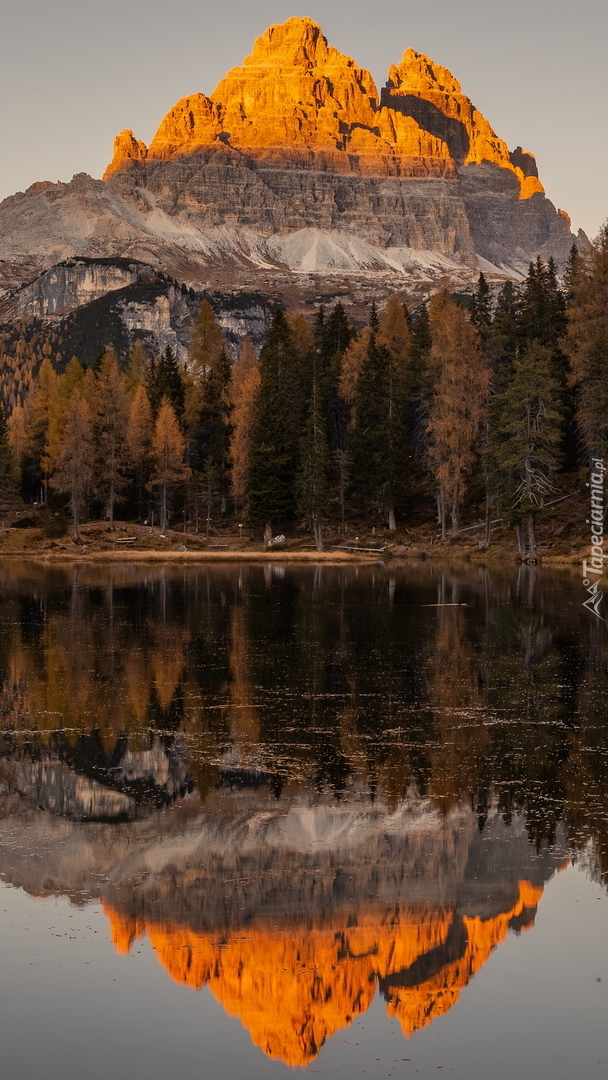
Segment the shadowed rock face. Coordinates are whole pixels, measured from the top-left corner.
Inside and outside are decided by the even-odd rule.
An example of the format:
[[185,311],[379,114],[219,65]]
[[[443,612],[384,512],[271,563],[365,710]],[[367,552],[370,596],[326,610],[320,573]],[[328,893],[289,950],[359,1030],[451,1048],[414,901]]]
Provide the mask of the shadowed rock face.
[[33,272],[72,256],[136,258],[193,285],[219,283],[228,272],[232,289],[252,286],[251,274],[284,294],[287,280],[295,281],[295,298],[309,301],[319,287],[306,276],[354,275],[354,282],[380,282],[385,294],[399,286],[412,295],[417,282],[432,283],[442,276],[475,275],[481,258],[492,263],[499,273],[520,274],[537,254],[564,262],[573,239],[568,219],[546,199],[533,156],[519,147],[511,153],[448,70],[408,48],[379,95],[370,73],[328,44],[319,26],[307,18],[295,18],[270,28],[255,41],[251,55],[222,79],[210,97],[198,92],[182,99],[167,113],[148,148],[130,130],[119,133],[103,183],[81,175],[68,184],[37,184],[0,204],[0,254],[4,287],[30,280]]

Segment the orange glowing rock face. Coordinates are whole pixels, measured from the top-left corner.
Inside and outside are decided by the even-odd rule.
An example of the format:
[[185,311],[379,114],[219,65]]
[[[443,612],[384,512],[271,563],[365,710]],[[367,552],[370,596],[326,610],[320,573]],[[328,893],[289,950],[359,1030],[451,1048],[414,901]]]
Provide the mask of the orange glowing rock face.
[[464,917],[463,954],[442,966],[436,974],[415,986],[399,987],[399,975],[446,942],[456,914],[449,908],[382,913],[372,908],[358,911],[356,925],[348,927],[349,913],[335,916],[331,925],[318,929],[297,928],[281,932],[257,924],[225,935],[197,934],[184,927],[166,923],[126,921],[120,913],[106,905],[114,945],[119,953],[127,953],[135,939],[146,934],[162,965],[176,981],[197,990],[206,985],[229,1014],[240,1019],[257,1047],[270,1057],[292,1066],[305,1066],[314,1059],[325,1041],[368,1010],[375,994],[378,979],[387,980],[387,1014],[400,1022],[404,1035],[409,1036],[452,1008],[472,976],[480,969],[516,920],[519,930],[533,923],[535,909],[543,890],[521,880],[518,899],[511,910],[486,920]]
[[391,67],[381,103],[371,74],[329,44],[318,25],[307,18],[293,18],[269,28],[255,41],[251,55],[225,75],[210,98],[200,93],[182,99],[167,113],[148,149],[129,131],[122,131],[115,141],[113,159],[103,179],[143,162],[165,160],[210,149],[223,153],[245,153],[260,163],[269,162],[285,167],[320,168],[335,172],[420,178],[457,178],[457,164],[488,162],[510,170],[519,179],[521,198],[542,190],[531,155],[516,161],[482,115],[462,93],[460,85],[448,71],[410,49],[405,52],[401,64]]

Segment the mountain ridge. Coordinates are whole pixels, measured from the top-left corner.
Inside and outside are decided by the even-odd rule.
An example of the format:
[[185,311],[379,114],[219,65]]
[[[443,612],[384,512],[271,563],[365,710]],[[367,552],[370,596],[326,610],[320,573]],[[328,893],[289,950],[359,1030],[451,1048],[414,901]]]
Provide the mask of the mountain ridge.
[[165,116],[148,147],[128,129],[116,136],[112,160],[101,181],[79,173],[68,184],[40,182],[0,203],[0,299],[64,259],[120,257],[144,262],[194,289],[258,290],[281,297],[303,311],[322,293],[326,303],[350,290],[356,308],[398,291],[414,305],[448,279],[458,289],[470,287],[480,269],[499,278],[521,278],[537,255],[564,264],[573,241],[569,218],[546,198],[533,155],[517,146],[512,152],[466,95],[455,76],[423,54],[407,48],[400,62],[389,67],[387,83],[379,92],[370,73],[328,43],[319,25],[308,18],[295,18],[267,29],[255,42],[251,54],[222,78],[211,96],[198,93],[180,99]]

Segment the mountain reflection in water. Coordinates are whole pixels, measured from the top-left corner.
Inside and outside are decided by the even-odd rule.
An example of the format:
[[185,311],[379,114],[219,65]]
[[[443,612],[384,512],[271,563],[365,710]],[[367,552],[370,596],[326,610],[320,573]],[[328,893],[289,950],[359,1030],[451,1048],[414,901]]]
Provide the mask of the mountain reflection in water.
[[195,990],[206,985],[265,1053],[292,1066],[310,1063],[326,1039],[366,1011],[378,989],[407,1036],[446,1013],[507,932],[531,928],[545,884],[568,856],[580,861],[602,882],[608,867],[605,810],[608,782],[604,712],[607,660],[603,625],[583,611],[574,580],[566,574],[421,566],[414,568],[149,567],[42,569],[7,563],[0,568],[4,599],[0,627],[2,750],[0,758],[0,876],[36,896],[66,895],[77,903],[101,899],[119,953],[145,934],[171,977]]

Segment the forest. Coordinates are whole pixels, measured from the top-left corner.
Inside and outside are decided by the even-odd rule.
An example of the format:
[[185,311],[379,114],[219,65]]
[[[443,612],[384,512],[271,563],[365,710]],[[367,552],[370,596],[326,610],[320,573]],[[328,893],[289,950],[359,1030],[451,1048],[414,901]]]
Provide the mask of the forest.
[[536,557],[536,516],[549,502],[582,486],[590,458],[603,459],[608,435],[608,229],[606,225],[587,254],[573,248],[561,281],[552,260],[536,259],[520,286],[508,280],[496,293],[481,274],[471,297],[454,296],[445,288],[411,314],[395,294],[379,312],[372,305],[366,326],[353,326],[343,305],[318,310],[312,322],[275,306],[259,356],[248,339],[231,365],[213,307],[204,299],[196,316],[185,364],[168,347],[161,356],[150,356],[139,340],[123,364],[112,347],[105,350],[94,369],[56,355],[44,333],[0,346],[0,504],[3,509],[37,503],[69,517],[76,540],[83,521],[96,516],[113,529],[119,507],[121,520],[158,523],[161,531],[178,525],[199,532],[243,521],[267,540],[281,528],[310,532],[319,551],[329,530],[344,536],[347,524],[392,532],[412,521],[435,520],[440,538],[458,534],[465,521],[485,520],[483,546],[491,544],[491,522],[499,517],[513,527],[520,555]]

